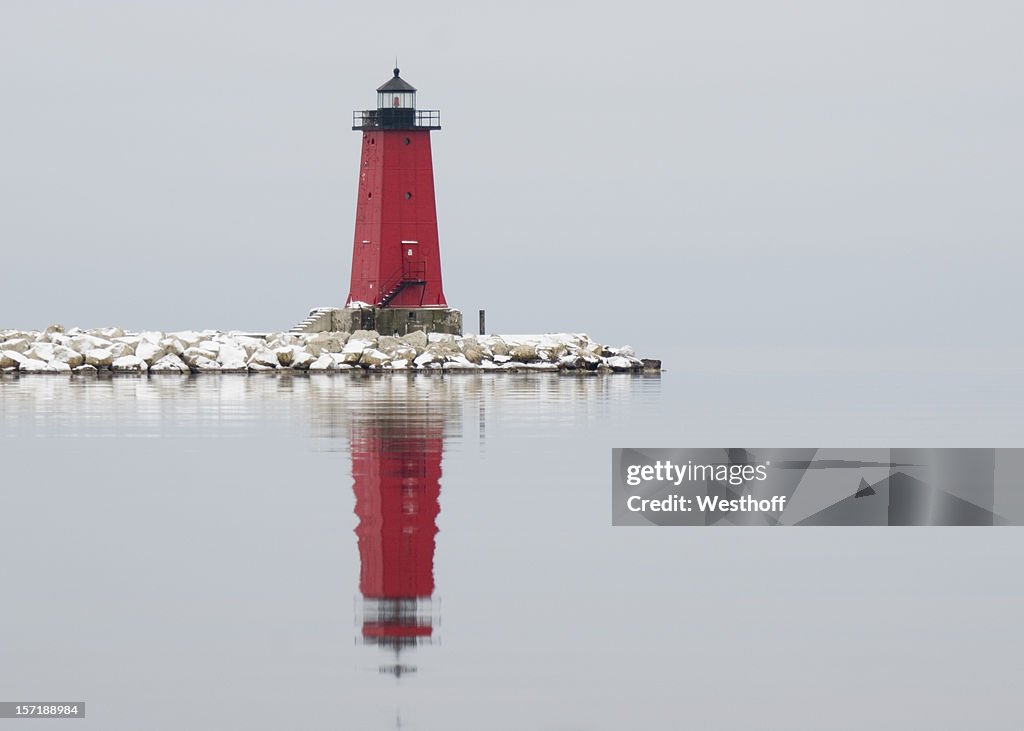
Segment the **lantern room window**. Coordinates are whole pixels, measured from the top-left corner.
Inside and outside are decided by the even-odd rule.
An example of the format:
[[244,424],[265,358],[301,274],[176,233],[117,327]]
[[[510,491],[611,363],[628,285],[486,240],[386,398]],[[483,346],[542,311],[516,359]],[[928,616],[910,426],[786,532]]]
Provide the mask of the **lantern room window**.
[[415,109],[415,91],[378,91],[378,109]]

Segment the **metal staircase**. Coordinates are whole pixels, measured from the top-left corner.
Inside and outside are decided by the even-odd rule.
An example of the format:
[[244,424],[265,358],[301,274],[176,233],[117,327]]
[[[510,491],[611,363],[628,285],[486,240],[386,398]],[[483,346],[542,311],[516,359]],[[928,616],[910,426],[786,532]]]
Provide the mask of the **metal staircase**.
[[376,307],[385,307],[409,286],[426,285],[425,272],[425,266],[423,262],[403,262],[403,266],[389,278],[390,285],[381,289],[384,293],[376,303]]
[[426,284],[426,280],[418,279],[403,279],[392,286],[377,303],[377,307],[385,307],[406,288],[410,286]]

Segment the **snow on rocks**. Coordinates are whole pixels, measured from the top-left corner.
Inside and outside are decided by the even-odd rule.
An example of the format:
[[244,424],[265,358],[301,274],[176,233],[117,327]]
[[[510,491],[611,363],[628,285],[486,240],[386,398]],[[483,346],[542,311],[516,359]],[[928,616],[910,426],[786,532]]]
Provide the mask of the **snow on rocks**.
[[44,331],[0,330],[0,373],[98,375],[116,373],[188,375],[194,373],[242,373],[262,371],[356,372],[401,370],[451,372],[632,372],[661,370],[661,361],[639,359],[631,347],[607,347],[582,334],[456,336],[418,331],[399,336],[384,335],[375,331],[298,333],[277,332],[258,335],[213,330],[168,332],[150,331],[131,333],[115,327],[84,330],[52,326]]
[[236,344],[225,342],[221,344],[218,353],[218,361],[222,371],[231,372],[245,372],[247,369],[247,355],[243,344]]
[[330,353],[322,353],[315,361],[309,365],[308,370],[312,371],[337,370],[338,365]]
[[48,363],[45,361],[33,358],[26,358],[19,363],[19,372],[26,373],[42,373],[48,371]]
[[155,343],[148,339],[144,339],[135,348],[135,356],[145,361],[147,365],[151,365],[163,357],[167,352],[165,348],[159,345],[159,340]]
[[293,346],[293,356],[291,365],[292,369],[301,370],[307,370],[316,359],[308,352],[304,350],[299,346]]
[[88,350],[85,354],[86,364],[91,365],[97,368],[105,368],[110,366],[114,359],[112,349],[99,348]]
[[[265,347],[260,347],[250,357],[247,364],[250,370],[254,370],[275,369],[279,364],[278,355],[273,351]],[[259,368],[254,368],[254,366],[259,366]]]
[[179,356],[173,353],[168,353],[149,366],[149,373],[184,374],[190,374],[190,368]]
[[133,355],[127,355],[114,359],[110,367],[112,371],[126,373],[140,373],[148,371],[148,364],[140,357]]

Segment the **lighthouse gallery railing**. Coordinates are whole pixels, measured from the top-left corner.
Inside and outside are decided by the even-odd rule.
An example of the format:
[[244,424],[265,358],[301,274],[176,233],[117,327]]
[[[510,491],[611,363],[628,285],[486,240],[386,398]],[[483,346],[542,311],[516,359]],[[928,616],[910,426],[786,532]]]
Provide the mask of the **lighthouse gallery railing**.
[[372,110],[358,110],[353,112],[353,130],[384,129],[421,129],[440,130],[440,110],[400,109],[374,109]]

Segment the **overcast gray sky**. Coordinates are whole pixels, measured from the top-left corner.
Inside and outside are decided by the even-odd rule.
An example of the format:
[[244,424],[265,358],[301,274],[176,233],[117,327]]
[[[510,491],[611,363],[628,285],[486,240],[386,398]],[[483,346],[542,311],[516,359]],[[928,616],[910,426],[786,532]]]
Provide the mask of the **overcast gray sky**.
[[444,127],[433,139],[446,295],[470,316],[485,306],[493,331],[585,330],[601,339],[656,350],[662,331],[678,345],[726,343],[840,345],[869,349],[901,344],[971,348],[1020,342],[1024,97],[1021,5],[1010,2],[578,2],[574,3],[18,2],[3,0],[0,14],[0,327],[121,325],[132,328],[287,328],[313,306],[342,303],[347,295],[359,146],[350,111],[375,104],[374,88],[388,77],[396,55],[423,108],[440,108]]

